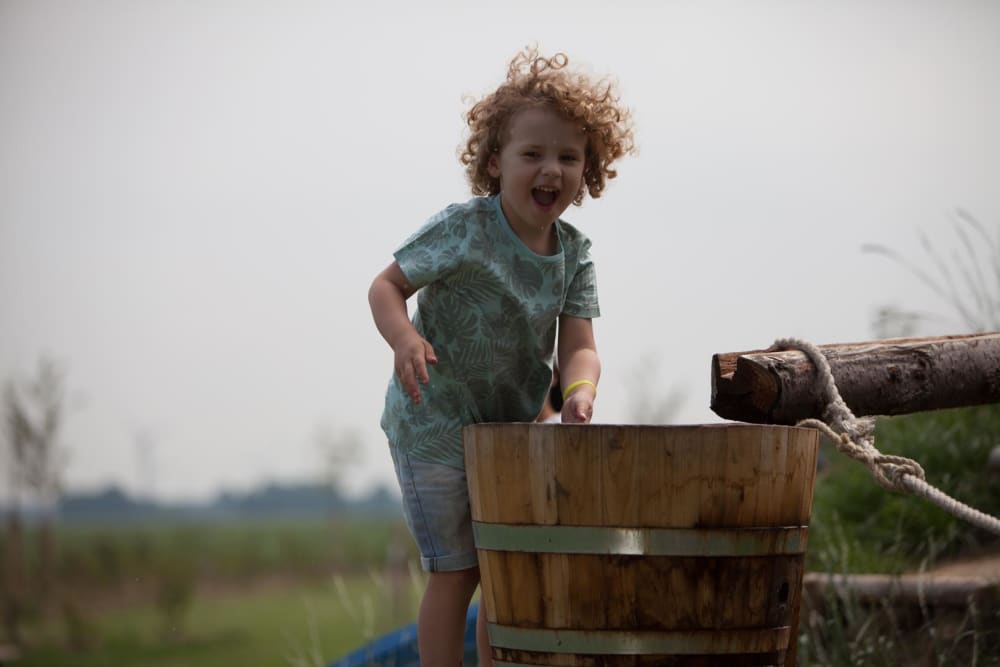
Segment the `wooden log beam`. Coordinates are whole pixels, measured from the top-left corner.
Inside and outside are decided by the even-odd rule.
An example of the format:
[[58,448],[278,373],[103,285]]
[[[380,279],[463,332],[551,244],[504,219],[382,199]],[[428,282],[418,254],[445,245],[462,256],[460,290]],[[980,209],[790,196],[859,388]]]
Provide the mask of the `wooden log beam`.
[[861,605],[876,606],[886,603],[917,606],[928,603],[937,606],[949,606],[966,609],[971,602],[978,602],[983,607],[994,610],[1000,602],[1000,591],[995,583],[986,577],[935,576],[930,574],[918,574],[896,575],[807,573],[803,582],[804,592],[813,607],[828,596],[833,595],[851,599]]
[[977,641],[974,637],[994,628],[996,615],[1000,610],[1000,585],[986,577],[973,576],[955,577],[929,573],[894,576],[851,574],[807,573],[804,578],[801,602],[801,614],[811,639],[821,643],[827,641],[841,642],[845,638],[861,638],[863,634],[878,637],[893,637],[896,644],[896,665],[927,665],[922,656],[935,654],[936,647],[949,645],[953,648]]
[[[920,338],[906,338],[818,346],[827,358],[842,397],[855,415],[894,415],[939,409],[1000,402],[1000,332],[982,334]],[[821,417],[826,405],[814,366],[805,354],[798,350],[780,351],[755,350],[747,352],[720,353],[713,355],[711,409],[723,418],[754,423],[794,424],[803,419]]]

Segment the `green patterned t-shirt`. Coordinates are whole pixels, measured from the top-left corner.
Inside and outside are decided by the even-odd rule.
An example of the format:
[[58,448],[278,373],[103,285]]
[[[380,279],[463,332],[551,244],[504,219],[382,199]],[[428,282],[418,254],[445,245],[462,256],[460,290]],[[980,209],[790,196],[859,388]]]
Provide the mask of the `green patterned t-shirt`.
[[434,216],[393,254],[417,294],[417,308],[412,320],[416,329],[433,347],[439,363],[428,366],[429,383],[421,386],[421,404],[412,404],[394,373],[388,388],[381,424],[391,446],[410,454],[413,458],[464,468],[461,428],[470,423],[531,421],[538,415],[550,384],[558,316],[562,314],[584,318],[599,317],[595,272],[589,253],[590,241],[575,228],[559,219],[554,223],[559,244],[555,256],[539,256],[526,247],[511,229],[502,212],[498,196],[475,198],[463,204],[454,204]]

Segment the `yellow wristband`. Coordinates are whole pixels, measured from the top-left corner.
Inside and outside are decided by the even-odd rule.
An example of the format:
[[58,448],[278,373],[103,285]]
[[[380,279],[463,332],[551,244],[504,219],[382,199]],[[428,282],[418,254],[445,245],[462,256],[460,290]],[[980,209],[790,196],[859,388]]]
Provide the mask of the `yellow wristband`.
[[563,393],[563,400],[565,401],[569,396],[572,391],[580,386],[585,385],[589,385],[594,388],[595,396],[596,398],[597,389],[597,385],[593,381],[587,380],[579,380],[574,382],[567,386]]

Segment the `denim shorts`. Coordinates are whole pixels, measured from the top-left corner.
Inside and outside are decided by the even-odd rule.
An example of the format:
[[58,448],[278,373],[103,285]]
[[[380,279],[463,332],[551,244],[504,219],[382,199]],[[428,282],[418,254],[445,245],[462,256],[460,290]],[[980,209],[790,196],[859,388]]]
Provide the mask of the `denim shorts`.
[[394,447],[390,447],[402,495],[405,521],[419,548],[422,568],[429,572],[466,570],[477,566],[477,556],[474,544],[465,470],[414,459]]

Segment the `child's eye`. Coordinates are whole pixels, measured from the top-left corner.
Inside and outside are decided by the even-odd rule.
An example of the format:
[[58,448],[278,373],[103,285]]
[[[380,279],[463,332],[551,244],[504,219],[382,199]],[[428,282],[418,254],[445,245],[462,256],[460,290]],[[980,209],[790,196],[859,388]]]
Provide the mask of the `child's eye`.
[[537,151],[525,151],[523,156],[534,158],[539,156],[539,152]]
[[576,162],[580,161],[580,157],[576,155],[564,155],[561,159],[566,162]]

